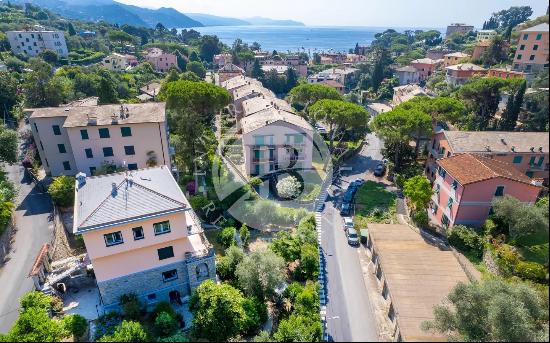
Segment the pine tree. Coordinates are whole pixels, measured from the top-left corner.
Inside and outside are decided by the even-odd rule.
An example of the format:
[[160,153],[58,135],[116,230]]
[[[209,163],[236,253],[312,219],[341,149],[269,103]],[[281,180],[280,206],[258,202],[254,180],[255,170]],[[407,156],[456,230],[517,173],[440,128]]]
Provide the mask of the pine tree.
[[288,92],[297,85],[298,81],[298,75],[295,69],[293,68],[288,68],[286,74],[286,92]]
[[253,66],[252,73],[251,71],[251,76],[256,79],[261,81],[264,80],[265,76],[264,72],[261,67],[258,59],[255,59]]
[[503,113],[502,118],[499,126],[500,130],[505,131],[513,131],[516,127],[516,125],[523,102],[526,89],[526,82],[527,81],[523,80],[515,93],[511,93],[508,99],[505,111]]
[[68,27],[68,31],[70,36],[72,36],[76,35],[76,32],[74,27],[72,23],[69,22]]

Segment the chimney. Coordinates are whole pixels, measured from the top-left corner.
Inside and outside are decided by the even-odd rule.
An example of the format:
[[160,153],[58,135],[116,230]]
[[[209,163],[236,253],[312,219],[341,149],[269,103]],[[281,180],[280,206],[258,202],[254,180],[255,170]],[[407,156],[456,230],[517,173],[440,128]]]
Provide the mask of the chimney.
[[117,193],[117,185],[114,181],[112,184],[112,188],[111,195],[114,197],[116,197]]
[[78,189],[80,189],[85,185],[86,181],[86,174],[82,172],[81,172],[76,175],[76,179],[78,183]]
[[501,142],[505,145],[507,145],[507,144],[504,138],[501,138]]
[[534,146],[533,148],[532,146],[530,149],[531,152],[534,152],[535,150]]
[[89,125],[97,125],[97,116],[93,114],[87,114],[88,124]]
[[539,152],[543,152],[543,147],[539,147]]

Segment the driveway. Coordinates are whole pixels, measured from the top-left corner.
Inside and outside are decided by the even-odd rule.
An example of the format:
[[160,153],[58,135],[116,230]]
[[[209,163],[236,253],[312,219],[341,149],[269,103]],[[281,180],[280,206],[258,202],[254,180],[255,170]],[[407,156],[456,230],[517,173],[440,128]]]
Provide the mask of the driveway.
[[26,293],[34,288],[32,280],[27,277],[38,253],[43,244],[52,241],[53,231],[53,223],[49,221],[51,210],[51,204],[50,197],[35,186],[29,178],[25,176],[24,169],[18,165],[6,165],[5,169],[9,174],[10,179],[14,182],[19,191],[16,202],[15,219],[17,230],[10,254],[6,257],[6,262],[0,269],[0,284],[2,288],[0,292],[0,334],[8,331],[18,316],[19,304],[19,298]]
[[[342,218],[335,207],[340,198],[333,196],[326,204],[322,217],[322,227],[321,244],[326,265],[327,317],[327,332],[330,341],[378,341],[378,332],[374,312],[363,277],[363,271],[360,263],[358,247],[349,246],[344,232]],[[341,188],[346,188],[349,181],[360,177],[368,179],[375,179],[371,172],[382,159],[381,150],[384,144],[374,135],[370,134],[366,136],[370,144],[364,146],[361,152],[345,164],[353,169],[342,177]],[[332,185],[329,194],[339,194],[342,192],[334,192],[340,187]]]

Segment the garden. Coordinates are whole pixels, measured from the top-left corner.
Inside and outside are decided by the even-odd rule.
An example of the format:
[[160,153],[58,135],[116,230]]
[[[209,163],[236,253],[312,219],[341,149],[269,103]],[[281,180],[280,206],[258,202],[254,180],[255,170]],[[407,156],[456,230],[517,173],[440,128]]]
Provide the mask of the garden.
[[389,223],[395,220],[397,199],[394,193],[386,189],[386,185],[385,184],[373,181],[367,181],[357,192],[355,199],[355,216],[354,218],[355,226],[359,228],[366,228],[367,224],[371,222],[378,223]]

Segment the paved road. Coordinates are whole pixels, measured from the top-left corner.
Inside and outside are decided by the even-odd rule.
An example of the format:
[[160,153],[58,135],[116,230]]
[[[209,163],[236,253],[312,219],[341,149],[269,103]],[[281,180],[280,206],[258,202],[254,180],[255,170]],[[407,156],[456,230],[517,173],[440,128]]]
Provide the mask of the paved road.
[[[369,299],[358,254],[357,248],[348,245],[343,228],[342,218],[335,206],[340,198],[332,196],[332,201],[327,202],[322,218],[322,238],[321,243],[326,264],[327,308],[327,331],[330,341],[353,341],[357,342],[378,341],[378,335],[372,306]],[[354,169],[343,178],[340,186],[345,189],[349,181],[359,177],[367,177],[367,173],[371,173],[382,158],[380,151],[383,144],[375,135],[368,135],[369,144],[365,146],[361,152],[346,164]],[[331,186],[332,190],[340,188],[337,186]],[[368,178],[374,178],[370,174]]]
[[51,210],[51,204],[49,196],[43,193],[25,176],[24,169],[18,165],[4,166],[10,178],[19,189],[15,218],[16,225],[18,229],[15,238],[15,242],[4,266],[0,268],[0,334],[8,331],[18,316],[19,298],[27,292],[33,289],[33,282],[27,276],[42,245],[46,242],[50,242],[53,234],[53,224],[48,220]]

